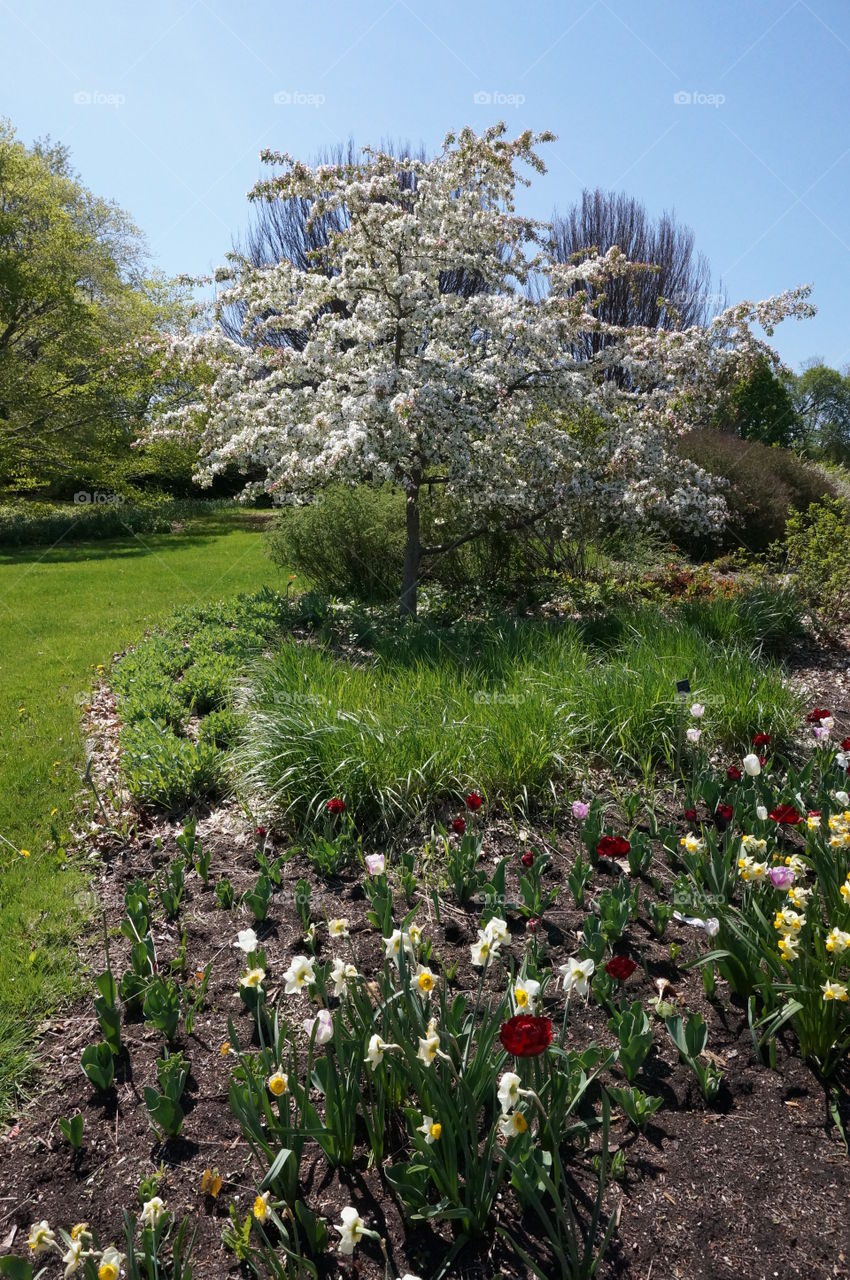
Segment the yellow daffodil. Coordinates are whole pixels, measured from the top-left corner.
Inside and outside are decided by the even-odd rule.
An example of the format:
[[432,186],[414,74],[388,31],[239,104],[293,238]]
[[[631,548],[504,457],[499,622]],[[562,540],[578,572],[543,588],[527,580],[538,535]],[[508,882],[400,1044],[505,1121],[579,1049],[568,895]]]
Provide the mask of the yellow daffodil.
[[840,895],[844,898],[846,903],[850,906],[850,878],[840,887]]
[[231,1046],[229,1040],[222,1043],[219,1051],[221,1056],[225,1057],[229,1055],[231,1051]]
[[836,1001],[844,1003],[848,1001],[848,991],[846,985],[828,980],[822,985],[823,997],[824,1001]]
[[499,1126],[502,1133],[506,1138],[515,1137],[521,1135],[527,1131],[528,1127],[527,1121],[522,1112],[515,1111],[507,1115],[503,1115],[499,1120]]
[[42,1220],[32,1225],[29,1233],[28,1242],[29,1247],[33,1254],[37,1256],[52,1249],[56,1243],[56,1237],[47,1220]]
[[805,908],[812,891],[803,887],[794,885],[787,891],[787,898],[793,908]]
[[123,1256],[111,1244],[102,1253],[98,1270],[98,1280],[118,1280],[121,1266],[123,1262]]
[[256,1195],[252,1210],[254,1218],[261,1223],[265,1222],[268,1216],[270,1192]]
[[843,954],[850,946],[850,932],[843,931],[836,927],[833,927],[827,936],[825,943],[826,950],[837,955]]
[[201,1190],[203,1194],[208,1194],[215,1200],[219,1194],[223,1185],[223,1180],[217,1169],[206,1168],[202,1176],[201,1183]]
[[802,927],[805,922],[805,917],[793,910],[788,908],[783,908],[776,912],[774,923],[774,928],[780,931],[784,934],[790,934],[795,935],[800,933]]
[[435,986],[435,976],[429,967],[422,967],[417,976],[417,986],[420,992],[427,995],[433,991]]
[[680,846],[690,853],[698,853],[702,851],[704,847],[704,841],[691,833],[687,833],[679,842]]
[[418,1132],[422,1133],[426,1143],[431,1146],[441,1137],[442,1127],[439,1122],[435,1122],[432,1116],[428,1115],[423,1115],[423,1122],[418,1128]]
[[31,857],[29,849],[19,849],[18,852],[22,858],[27,858]]
[[88,1222],[79,1222],[73,1226],[70,1232],[71,1240],[76,1241],[88,1234]]

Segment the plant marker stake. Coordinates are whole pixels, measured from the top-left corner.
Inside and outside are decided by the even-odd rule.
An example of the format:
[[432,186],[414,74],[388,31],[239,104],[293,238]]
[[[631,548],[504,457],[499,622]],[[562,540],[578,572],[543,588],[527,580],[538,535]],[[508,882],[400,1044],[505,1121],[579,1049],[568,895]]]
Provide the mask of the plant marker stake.
[[675,682],[676,695],[679,703],[679,710],[676,755],[676,771],[681,774],[681,760],[684,737],[684,713],[686,695],[690,693],[691,688],[689,679],[683,679]]

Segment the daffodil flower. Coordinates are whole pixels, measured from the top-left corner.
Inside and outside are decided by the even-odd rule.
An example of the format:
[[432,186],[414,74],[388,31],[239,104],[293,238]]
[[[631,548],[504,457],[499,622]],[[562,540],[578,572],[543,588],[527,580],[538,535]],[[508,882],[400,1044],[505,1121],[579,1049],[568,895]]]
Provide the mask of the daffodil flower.
[[379,1034],[376,1033],[371,1036],[367,1049],[367,1056],[364,1060],[371,1068],[374,1072],[383,1061],[384,1056],[388,1051],[400,1049],[399,1045],[385,1042]]
[[442,1130],[442,1126],[439,1122],[435,1122],[432,1116],[428,1115],[423,1115],[423,1121],[421,1125],[417,1127],[417,1131],[421,1133],[428,1145],[432,1145],[440,1138]]
[[283,976],[284,982],[284,989],[286,994],[294,994],[301,993],[304,988],[315,983],[315,974],[311,960],[307,956],[297,955],[292,958],[289,967]]
[[485,967],[489,962],[493,948],[491,940],[484,931],[479,929],[477,941],[471,945],[471,962],[474,967]]
[[848,1002],[848,991],[846,985],[828,980],[822,986],[823,997],[824,1001],[836,1001],[844,1003]]
[[704,847],[704,841],[696,836],[692,833],[688,833],[678,841],[680,846],[690,853],[698,853],[702,851]]
[[559,967],[564,991],[570,995],[574,990],[579,996],[586,997],[589,989],[589,982],[595,970],[595,963],[591,957],[580,961],[574,957],[570,957],[565,964]]
[[258,941],[257,936],[254,930],[249,928],[241,931],[237,935],[237,939],[234,946],[246,954],[249,955],[256,951],[258,946]]
[[413,946],[408,933],[395,929],[389,937],[383,939],[385,946],[385,956],[389,959],[398,959],[398,958],[403,947],[406,954],[412,956],[413,954]]
[[366,1225],[355,1208],[349,1206],[342,1209],[341,1214],[341,1223],[335,1224],[335,1229],[340,1233],[339,1252],[350,1257],[366,1230]]
[[253,1216],[257,1221],[261,1223],[265,1222],[268,1216],[270,1193],[268,1192],[256,1195],[252,1210]]
[[518,1074],[511,1072],[505,1072],[500,1078],[497,1090],[497,1095],[503,1114],[506,1114],[516,1107],[521,1093],[521,1080]]
[[328,926],[329,936],[333,938],[343,938],[349,936],[349,923],[348,918],[335,918],[328,921]]
[[499,1118],[499,1127],[501,1132],[504,1137],[509,1138],[519,1136],[525,1133],[529,1127],[526,1119],[522,1112],[515,1111]]
[[124,1260],[124,1256],[118,1252],[114,1246],[110,1245],[102,1252],[97,1272],[98,1280],[119,1280],[120,1270]]
[[61,1261],[65,1265],[64,1274],[65,1280],[76,1273],[82,1264],[83,1260],[83,1241],[80,1239],[72,1239],[66,1252],[62,1256]]
[[840,955],[847,951],[850,946],[850,932],[843,931],[837,927],[833,927],[827,935],[825,943],[826,950],[833,954]]
[[56,1246],[56,1237],[47,1220],[42,1220],[32,1225],[29,1233],[28,1242],[29,1248],[36,1257],[48,1251]]
[[333,984],[333,995],[339,999],[344,993],[349,981],[358,977],[358,971],[352,963],[347,963],[337,957],[333,961],[330,973],[330,979]]
[[261,989],[265,976],[265,971],[259,967],[248,970],[240,979],[240,985],[252,989]]
[[776,912],[774,923],[774,928],[784,934],[799,934],[805,922],[805,917],[792,909],[787,908],[783,908]]
[[506,921],[499,917],[493,917],[487,923],[485,927],[484,932],[491,943],[497,946],[509,940],[509,933]]
[[788,961],[797,959],[799,955],[799,940],[796,936],[789,934],[785,934],[779,938],[777,946],[783,961]]
[[436,977],[432,971],[428,966],[420,966],[416,975],[416,986],[417,992],[423,999],[430,995],[434,989],[436,984]]
[[166,1211],[165,1203],[159,1196],[155,1196],[144,1203],[141,1213],[141,1219],[145,1227],[153,1231]]
[[519,1010],[533,1011],[536,1007],[541,987],[538,981],[528,978],[521,978],[514,984],[512,996],[515,1007]]
[[268,1076],[267,1085],[270,1091],[275,1097],[280,1097],[285,1093],[288,1087],[288,1076],[279,1070]]

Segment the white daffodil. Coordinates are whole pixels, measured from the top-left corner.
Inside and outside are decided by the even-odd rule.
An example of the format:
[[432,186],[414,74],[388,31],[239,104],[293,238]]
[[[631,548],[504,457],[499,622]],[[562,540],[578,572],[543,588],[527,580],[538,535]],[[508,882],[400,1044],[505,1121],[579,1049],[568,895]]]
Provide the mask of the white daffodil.
[[56,1245],[56,1237],[47,1220],[42,1221],[32,1224],[28,1238],[28,1245],[33,1254],[37,1256],[50,1250]]
[[498,947],[484,930],[479,929],[477,940],[470,947],[472,965],[476,967],[486,967],[492,955],[496,953]]
[[254,953],[257,949],[258,945],[257,935],[253,929],[249,928],[238,932],[234,946],[243,952],[247,955]]
[[529,1127],[526,1119],[522,1112],[515,1111],[503,1116],[499,1118],[499,1127],[501,1132],[504,1137],[509,1138],[519,1136],[525,1133]]
[[351,1256],[360,1240],[366,1229],[364,1222],[355,1208],[349,1206],[342,1209],[341,1214],[341,1222],[335,1225],[335,1229],[340,1233],[339,1252],[347,1256]]
[[398,1045],[385,1042],[379,1034],[376,1033],[371,1036],[367,1049],[367,1056],[364,1060],[371,1068],[374,1072],[383,1061],[384,1055],[389,1051],[399,1049]]
[[563,988],[569,995],[575,990],[581,997],[586,997],[589,989],[589,981],[595,971],[595,963],[591,957],[580,961],[574,957],[570,957],[566,963],[558,968],[562,978]]
[[420,998],[425,999],[433,992],[436,984],[436,976],[428,966],[419,966],[415,976],[415,988]]
[[500,1079],[497,1091],[497,1095],[503,1114],[507,1113],[517,1106],[520,1094],[521,1078],[514,1072],[504,1072]]
[[330,979],[333,984],[333,995],[338,998],[344,994],[348,981],[358,978],[358,972],[353,963],[347,963],[337,956],[333,961],[330,973]]
[[430,1019],[425,1037],[419,1037],[417,1056],[426,1066],[432,1065],[435,1058],[440,1052],[440,1041],[436,1029],[436,1020]]
[[161,1197],[155,1196],[144,1203],[141,1213],[141,1220],[146,1227],[153,1231],[166,1211],[166,1207]]
[[64,1271],[64,1276],[66,1280],[78,1271],[83,1262],[83,1241],[79,1239],[74,1240],[72,1239],[66,1252],[62,1257],[61,1261],[65,1264]]
[[485,934],[493,946],[498,946],[509,940],[509,933],[506,921],[498,917],[494,917],[487,922],[484,931]]
[[341,938],[349,936],[349,923],[348,918],[336,918],[328,920],[328,928],[329,936],[333,938]]
[[102,1252],[98,1267],[98,1280],[119,1280],[120,1270],[125,1257],[111,1244]]
[[424,1137],[426,1144],[432,1145],[440,1138],[442,1130],[442,1126],[439,1122],[435,1122],[432,1116],[428,1115],[423,1115],[423,1122],[417,1129]]
[[262,984],[266,975],[263,969],[258,967],[248,970],[240,979],[240,985],[244,987],[258,990],[262,988]]
[[385,944],[385,956],[389,959],[398,959],[398,958],[403,947],[405,954],[413,956],[413,945],[408,934],[399,930],[394,930],[392,934],[388,937],[383,939]]
[[315,974],[311,960],[307,956],[297,955],[292,958],[289,969],[283,974],[285,994],[301,993],[308,986],[315,982]]
[[536,1008],[540,990],[540,982],[529,978],[520,978],[514,985],[512,992],[512,997],[515,1007],[519,1010],[533,1012]]

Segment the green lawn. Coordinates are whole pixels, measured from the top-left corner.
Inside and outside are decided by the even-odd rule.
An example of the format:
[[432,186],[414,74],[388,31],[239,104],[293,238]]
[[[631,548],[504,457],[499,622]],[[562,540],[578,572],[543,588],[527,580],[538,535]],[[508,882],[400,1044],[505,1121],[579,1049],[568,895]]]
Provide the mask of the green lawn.
[[27,1068],[33,1028],[53,1008],[77,989],[78,976],[73,944],[90,912],[84,871],[64,856],[85,764],[79,714],[80,695],[89,689],[98,664],[108,665],[114,653],[137,639],[147,626],[165,620],[175,608],[280,583],[280,574],[266,557],[256,522],[244,513],[227,513],[192,522],[182,534],[138,536],[126,540],[0,551],[0,983],[0,1110],[8,1109]]

